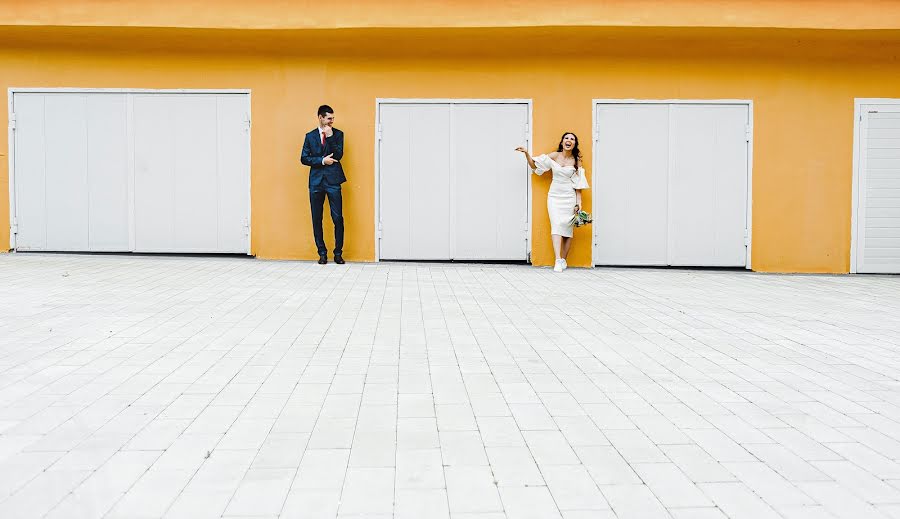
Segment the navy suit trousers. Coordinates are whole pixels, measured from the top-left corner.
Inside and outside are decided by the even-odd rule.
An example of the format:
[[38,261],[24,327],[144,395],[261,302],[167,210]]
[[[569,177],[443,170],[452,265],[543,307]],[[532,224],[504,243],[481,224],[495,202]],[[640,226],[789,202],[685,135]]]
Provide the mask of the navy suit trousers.
[[334,225],[335,241],[334,255],[341,255],[344,241],[344,222],[342,212],[342,197],[340,185],[332,185],[323,180],[318,186],[310,187],[310,200],[314,238],[319,256],[327,256],[327,249],[323,235],[323,223],[324,203],[326,196],[328,199],[331,216]]

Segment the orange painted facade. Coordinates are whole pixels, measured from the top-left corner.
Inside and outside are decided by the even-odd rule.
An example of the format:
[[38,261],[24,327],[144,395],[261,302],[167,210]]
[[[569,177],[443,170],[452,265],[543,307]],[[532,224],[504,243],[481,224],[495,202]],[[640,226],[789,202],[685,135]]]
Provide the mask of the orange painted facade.
[[[649,1],[569,2],[564,10],[550,2],[523,0],[494,4],[469,0],[410,2],[408,9],[387,1],[344,1],[338,15],[322,13],[315,2],[263,0],[255,2],[185,0],[149,11],[144,1],[0,1],[0,88],[23,87],[252,89],[251,252],[261,258],[315,259],[309,214],[306,169],[297,162],[304,133],[315,125],[315,107],[324,102],[336,107],[336,125],[346,133],[344,204],[347,227],[345,258],[358,262],[375,259],[375,99],[380,98],[521,98],[533,100],[534,152],[550,151],[564,129],[577,132],[585,144],[591,141],[592,99],[745,99],[754,101],[752,264],[756,271],[849,272],[854,97],[900,98],[900,30],[900,6],[897,2]],[[539,266],[553,263],[545,201],[548,178],[533,177],[533,262]],[[0,242],[9,242],[8,145],[4,139],[0,153]],[[590,228],[577,230],[570,265],[589,266],[591,251]],[[593,153],[584,145],[588,167]]]

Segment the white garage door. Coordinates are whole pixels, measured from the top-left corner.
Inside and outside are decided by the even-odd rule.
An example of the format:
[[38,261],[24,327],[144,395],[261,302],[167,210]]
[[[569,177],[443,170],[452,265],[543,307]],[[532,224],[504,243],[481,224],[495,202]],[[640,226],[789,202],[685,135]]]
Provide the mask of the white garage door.
[[67,93],[15,93],[13,100],[15,127],[14,169],[13,248],[23,251],[115,251],[219,253],[249,253],[249,94],[132,93]]
[[379,154],[379,213],[380,259],[391,260],[527,260],[528,184],[530,179],[522,156],[513,150],[518,146],[527,145],[529,112],[527,103],[382,103],[379,110],[380,145]]
[[900,273],[900,104],[861,105],[859,127],[859,161],[857,173],[856,250],[856,273]]
[[749,240],[747,209],[750,111],[747,104],[601,104],[596,104],[595,123],[597,131],[594,153],[594,257],[597,265],[746,266]]

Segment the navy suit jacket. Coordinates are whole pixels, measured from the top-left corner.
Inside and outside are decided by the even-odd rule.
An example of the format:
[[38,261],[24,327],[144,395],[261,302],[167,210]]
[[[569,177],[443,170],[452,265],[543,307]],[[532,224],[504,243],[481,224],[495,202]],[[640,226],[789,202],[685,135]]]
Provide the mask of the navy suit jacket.
[[336,186],[347,181],[340,161],[330,165],[323,165],[323,158],[331,153],[333,159],[339,161],[343,158],[344,135],[341,130],[333,129],[333,136],[326,138],[325,146],[322,145],[318,127],[306,134],[301,154],[301,163],[310,167],[309,182],[309,188],[319,187],[323,182]]

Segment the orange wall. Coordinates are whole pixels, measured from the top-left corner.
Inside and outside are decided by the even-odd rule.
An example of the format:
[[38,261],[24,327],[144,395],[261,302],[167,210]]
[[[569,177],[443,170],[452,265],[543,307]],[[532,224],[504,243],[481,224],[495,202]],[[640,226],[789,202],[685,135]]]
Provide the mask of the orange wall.
[[95,27],[156,27],[260,29],[384,27],[529,27],[538,26],[635,27],[747,27],[837,29],[895,29],[900,18],[900,4],[894,0],[570,0],[563,2],[540,0],[507,0],[490,2],[481,0],[343,0],[328,2],[311,0],[154,0],[0,0],[0,25],[82,26]]
[[[344,187],[347,228],[346,258],[365,261],[374,259],[374,139],[375,99],[379,97],[408,98],[533,98],[535,152],[551,150],[563,130],[575,131],[586,145],[586,165],[591,166],[591,102],[592,98],[705,99],[750,99],[754,101],[753,227],[753,268],[764,271],[849,272],[853,97],[900,97],[900,70],[883,64],[892,56],[811,60],[803,56],[705,56],[697,52],[678,57],[654,48],[612,50],[586,47],[560,55],[470,56],[409,57],[246,54],[198,52],[64,50],[60,47],[0,49],[0,87],[112,87],[135,88],[252,88],[252,252],[262,258],[316,258],[309,219],[306,171],[297,161],[303,134],[315,125],[315,107],[325,101],[336,108],[337,126],[347,132],[345,163],[349,181]],[[533,177],[533,262],[545,265],[553,260],[545,202],[549,177]],[[590,264],[590,229],[577,229],[571,265]],[[8,193],[7,147],[5,138],[0,146],[0,193]],[[8,243],[8,199],[0,194],[0,241]],[[584,205],[592,207],[589,193]]]

